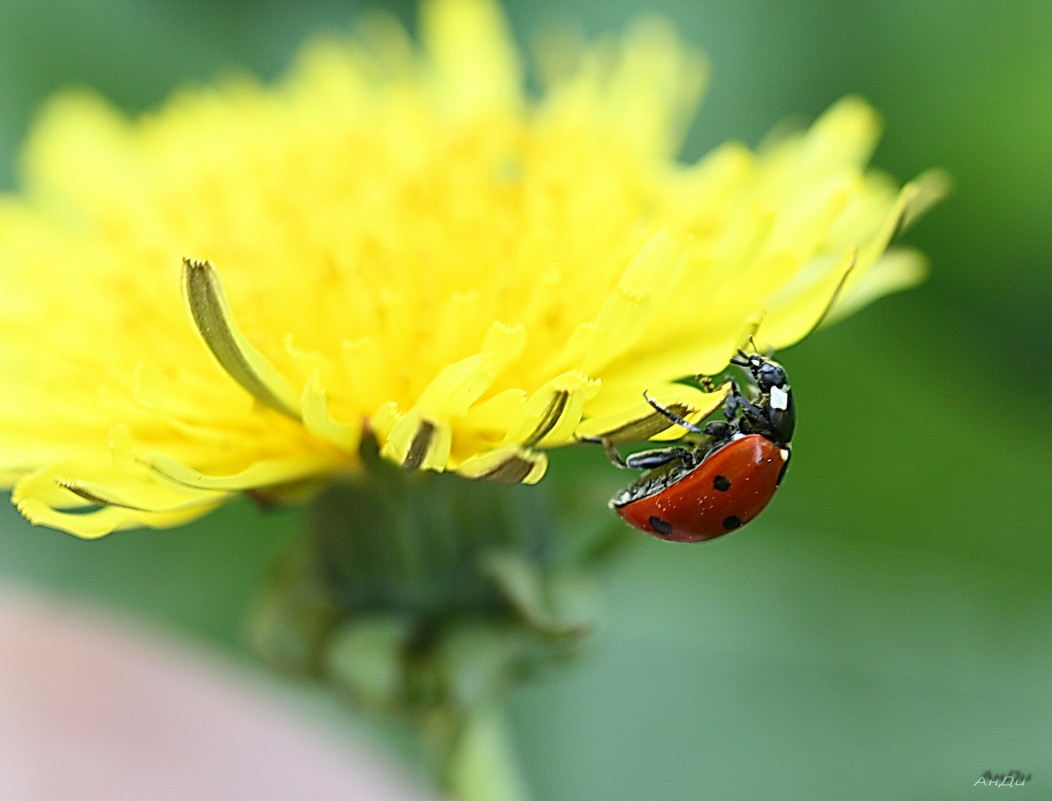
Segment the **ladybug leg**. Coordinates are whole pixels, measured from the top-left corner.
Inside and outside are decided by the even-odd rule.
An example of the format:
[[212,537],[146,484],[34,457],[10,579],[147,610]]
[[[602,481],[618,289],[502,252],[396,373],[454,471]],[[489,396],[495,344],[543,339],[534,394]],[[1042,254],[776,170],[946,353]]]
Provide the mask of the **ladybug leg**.
[[600,438],[580,438],[583,441],[602,445],[607,456],[612,463],[619,468],[647,470],[664,465],[677,460],[683,461],[687,466],[691,466],[695,460],[693,452],[687,448],[677,446],[638,452],[623,458],[611,441]]
[[704,431],[706,438],[712,442],[713,447],[717,447],[730,441],[732,437],[737,431],[737,427],[730,421],[713,421],[704,426]]
[[738,417],[752,425],[741,430],[746,433],[756,432],[761,433],[771,430],[774,426],[774,422],[764,407],[749,400],[741,391],[736,381],[729,379],[731,387],[724,405],[724,413],[727,420],[732,422]]
[[696,461],[695,454],[691,449],[675,446],[673,447],[643,451],[631,454],[624,460],[625,466],[635,469],[648,470],[663,466],[677,460],[683,462],[685,466],[690,467],[694,465]]
[[743,433],[759,433],[771,440],[783,444],[788,443],[789,437],[783,431],[783,427],[778,418],[779,411],[768,408],[765,404],[757,405],[751,402],[743,400],[741,404],[741,416],[738,421],[738,428]]
[[771,428],[771,422],[768,417],[763,408],[750,401],[743,396],[737,399],[734,412],[744,420],[754,425],[759,427],[759,432]]
[[742,394],[736,381],[728,376],[728,382],[730,385],[730,389],[724,403],[724,414],[727,420],[731,421],[735,419],[742,404],[747,401]]
[[651,398],[645,390],[643,396],[648,403],[659,413],[674,423],[693,433],[700,434],[705,434],[704,429],[698,427],[686,420],[669,409]]
[[601,437],[577,436],[577,441],[593,444],[598,444],[602,446],[610,462],[621,469],[629,467],[625,460],[616,449],[614,445],[611,441]]

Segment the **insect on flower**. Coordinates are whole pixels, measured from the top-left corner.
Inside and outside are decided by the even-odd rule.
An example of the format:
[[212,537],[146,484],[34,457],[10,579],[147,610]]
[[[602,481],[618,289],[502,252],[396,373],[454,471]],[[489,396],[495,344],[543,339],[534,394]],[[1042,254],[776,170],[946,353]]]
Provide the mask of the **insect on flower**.
[[780,364],[759,354],[740,351],[730,362],[748,371],[755,386],[749,398],[733,380],[723,406],[725,419],[699,427],[644,394],[649,404],[661,415],[689,432],[687,444],[644,451],[622,458],[608,441],[602,441],[612,462],[620,467],[646,470],[641,477],[615,495],[609,505],[629,524],[658,538],[680,542],[696,542],[715,538],[737,529],[755,518],[771,500],[787,469],[796,416],[795,403],[786,372]]

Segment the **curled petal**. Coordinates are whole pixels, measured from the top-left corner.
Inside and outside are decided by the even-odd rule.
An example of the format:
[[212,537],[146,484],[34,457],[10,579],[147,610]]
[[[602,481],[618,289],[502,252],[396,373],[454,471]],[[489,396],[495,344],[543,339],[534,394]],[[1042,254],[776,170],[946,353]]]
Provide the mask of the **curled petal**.
[[295,458],[260,460],[238,473],[222,475],[210,475],[195,469],[170,456],[159,453],[143,453],[138,456],[140,462],[165,479],[181,486],[205,490],[240,491],[275,486],[298,481],[304,476],[315,474],[324,463],[316,456],[301,456]]
[[452,447],[452,435],[448,425],[425,417],[420,410],[416,409],[399,418],[388,435],[386,444],[381,448],[381,455],[408,469],[444,470],[449,460]]
[[27,498],[17,504],[18,510],[30,523],[65,530],[83,539],[95,539],[116,531],[141,527],[164,528],[177,526],[199,517],[217,506],[224,499],[217,499],[215,503],[199,505],[161,513],[139,511],[111,505],[88,513],[70,513],[55,509],[34,498]]
[[526,447],[535,447],[543,443],[556,443],[569,441],[581,418],[585,404],[599,390],[599,383],[576,371],[571,371],[555,378],[536,391],[527,401],[517,419],[510,427],[506,439],[506,444],[520,444]]
[[[226,500],[226,493],[204,492],[177,487],[151,477],[140,469],[129,472],[115,466],[70,463],[57,464],[23,477],[14,487],[13,500],[20,511],[30,522],[64,529],[84,538],[95,538],[116,530],[142,526],[165,527],[178,524],[199,516]],[[93,479],[71,478],[74,476],[93,476]]]
[[544,453],[510,446],[497,449],[471,457],[457,468],[457,473],[468,478],[491,480],[501,484],[535,483],[542,478],[547,468],[548,460]]
[[184,259],[184,292],[190,312],[198,331],[219,363],[232,378],[261,403],[293,418],[299,417],[293,389],[286,379],[248,340],[234,322],[217,271],[208,261],[200,262]]

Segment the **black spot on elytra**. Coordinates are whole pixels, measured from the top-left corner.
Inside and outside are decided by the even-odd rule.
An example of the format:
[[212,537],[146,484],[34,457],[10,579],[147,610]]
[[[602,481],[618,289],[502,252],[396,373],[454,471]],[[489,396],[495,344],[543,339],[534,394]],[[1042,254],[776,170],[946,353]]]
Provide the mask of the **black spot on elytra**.
[[721,475],[717,475],[713,482],[713,487],[718,491],[724,492],[730,488],[731,484],[730,480]]
[[723,528],[728,531],[736,529],[742,525],[742,522],[740,518],[736,516],[729,516],[722,521]]
[[668,536],[672,534],[673,528],[672,524],[661,518],[653,515],[649,517],[649,523],[655,532],[664,536]]

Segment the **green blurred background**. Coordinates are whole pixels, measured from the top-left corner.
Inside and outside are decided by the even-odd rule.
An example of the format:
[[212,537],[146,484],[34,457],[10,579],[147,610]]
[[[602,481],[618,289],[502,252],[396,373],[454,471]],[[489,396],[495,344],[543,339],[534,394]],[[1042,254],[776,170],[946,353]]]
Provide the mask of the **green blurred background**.
[[[507,6],[518,36],[565,21],[594,34],[616,31],[641,12],[665,13],[713,62],[712,89],[684,151],[689,159],[728,137],[754,143],[785,118],[811,118],[844,94],[860,93],[882,111],[888,128],[874,162],[901,180],[938,165],[954,176],[955,193],[906,235],[935,265],[930,281],[917,290],[885,300],[784,354],[802,412],[790,480],[765,515],[742,534],[695,548],[635,536],[602,580],[605,619],[575,668],[551,673],[515,695],[512,721],[538,801],[673,799],[962,799],[984,771],[1033,773],[1028,798],[1052,798],[1052,433],[1050,425],[1052,244],[1047,198],[1052,197],[1052,12],[1046,2],[995,3],[897,0],[867,6],[823,0],[786,4],[774,0],[518,3]],[[49,93],[72,84],[90,85],[129,111],[150,108],[184,82],[203,82],[236,65],[274,78],[309,33],[346,27],[365,4],[329,1],[4,0],[0,7],[0,183],[13,186],[17,149],[37,106]],[[242,656],[241,621],[267,565],[288,541],[298,521],[295,511],[265,516],[245,502],[178,531],[122,533],[92,544],[25,525],[12,509],[0,510],[0,574],[123,609]],[[548,479],[586,500],[601,499],[624,479],[597,460],[570,454],[558,456]],[[397,1],[388,7],[409,21],[413,3]]]

